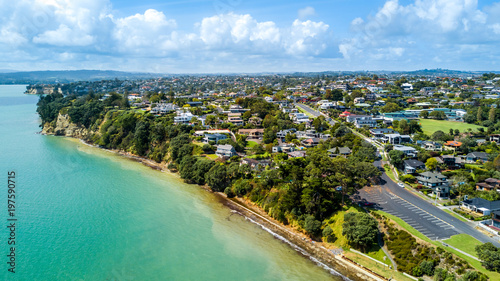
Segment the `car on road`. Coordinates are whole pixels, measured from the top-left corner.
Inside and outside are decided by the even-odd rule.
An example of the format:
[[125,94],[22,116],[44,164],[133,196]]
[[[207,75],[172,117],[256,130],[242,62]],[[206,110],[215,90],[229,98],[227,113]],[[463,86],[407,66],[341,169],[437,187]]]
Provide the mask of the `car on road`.
[[403,188],[405,187],[403,183],[401,182],[399,182],[398,185],[399,186]]
[[369,207],[377,205],[375,204],[377,203],[369,202],[360,202],[360,205],[362,206]]
[[374,206],[377,204],[375,203],[366,201],[366,199],[362,199],[359,203],[360,207],[361,206],[367,207]]

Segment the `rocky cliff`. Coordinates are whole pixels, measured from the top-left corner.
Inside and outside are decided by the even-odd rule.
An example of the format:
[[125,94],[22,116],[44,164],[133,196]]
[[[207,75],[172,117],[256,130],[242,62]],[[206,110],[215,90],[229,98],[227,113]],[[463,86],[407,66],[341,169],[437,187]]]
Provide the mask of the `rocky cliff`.
[[42,132],[44,134],[63,136],[78,138],[82,139],[86,139],[90,134],[89,130],[80,125],[75,124],[70,121],[69,115],[59,113],[54,126],[50,123],[44,124]]

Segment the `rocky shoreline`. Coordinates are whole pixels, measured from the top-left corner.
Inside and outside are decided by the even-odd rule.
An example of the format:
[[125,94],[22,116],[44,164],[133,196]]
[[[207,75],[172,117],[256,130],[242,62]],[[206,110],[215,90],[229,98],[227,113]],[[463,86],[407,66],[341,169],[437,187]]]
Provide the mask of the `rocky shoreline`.
[[[338,276],[345,280],[387,280],[366,269],[352,263],[345,259],[340,255],[334,255],[333,252],[324,247],[319,243],[313,241],[302,233],[297,231],[278,222],[270,217],[259,207],[252,203],[240,198],[227,198],[226,194],[218,192],[214,192],[207,186],[199,186],[202,188],[215,194],[219,200],[219,202],[264,229],[283,242],[288,244],[299,253],[313,261],[319,266],[330,272],[333,276]],[[150,159],[119,150],[112,150],[103,148],[84,141],[82,137],[89,132],[82,132],[80,128],[75,127],[70,130],[60,130],[57,128],[45,129],[40,133],[44,135],[52,135],[68,137],[79,140],[86,145],[112,152],[134,161],[139,162],[153,169],[174,174],[176,174],[167,169],[166,163],[158,163]],[[69,122],[60,122],[58,127],[63,123],[63,127],[68,128]],[[59,117],[66,121],[64,117]]]

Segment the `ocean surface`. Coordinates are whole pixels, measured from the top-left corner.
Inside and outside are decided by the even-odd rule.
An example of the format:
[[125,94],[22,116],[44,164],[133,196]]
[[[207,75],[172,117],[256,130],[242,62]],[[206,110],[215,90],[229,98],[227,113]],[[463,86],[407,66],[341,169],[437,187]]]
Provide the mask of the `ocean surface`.
[[[176,175],[160,172],[109,152],[88,146],[75,139],[40,135],[39,120],[36,110],[37,96],[22,95],[26,87],[22,85],[0,86],[0,218],[3,227],[0,233],[0,280],[341,280],[291,248],[261,228],[223,206],[214,195],[194,185],[184,184]],[[7,206],[9,189],[14,189],[16,198],[11,206]],[[15,186],[8,187],[8,174],[11,170],[15,172]],[[9,263],[13,252],[15,256],[15,265]],[[15,241],[15,246],[9,245],[9,241]],[[7,228],[13,222],[15,227]],[[14,267],[14,273],[7,271]]]

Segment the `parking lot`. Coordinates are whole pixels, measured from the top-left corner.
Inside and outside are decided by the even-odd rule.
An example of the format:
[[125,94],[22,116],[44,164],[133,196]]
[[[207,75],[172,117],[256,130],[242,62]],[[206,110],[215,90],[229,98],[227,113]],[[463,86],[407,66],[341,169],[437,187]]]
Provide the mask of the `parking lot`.
[[389,188],[378,186],[369,186],[359,191],[360,198],[370,202],[377,203],[372,207],[380,210],[398,217],[403,220],[418,231],[432,240],[440,240],[449,238],[451,236],[459,233],[454,226],[431,213],[432,212],[416,205],[401,197],[392,192]]

